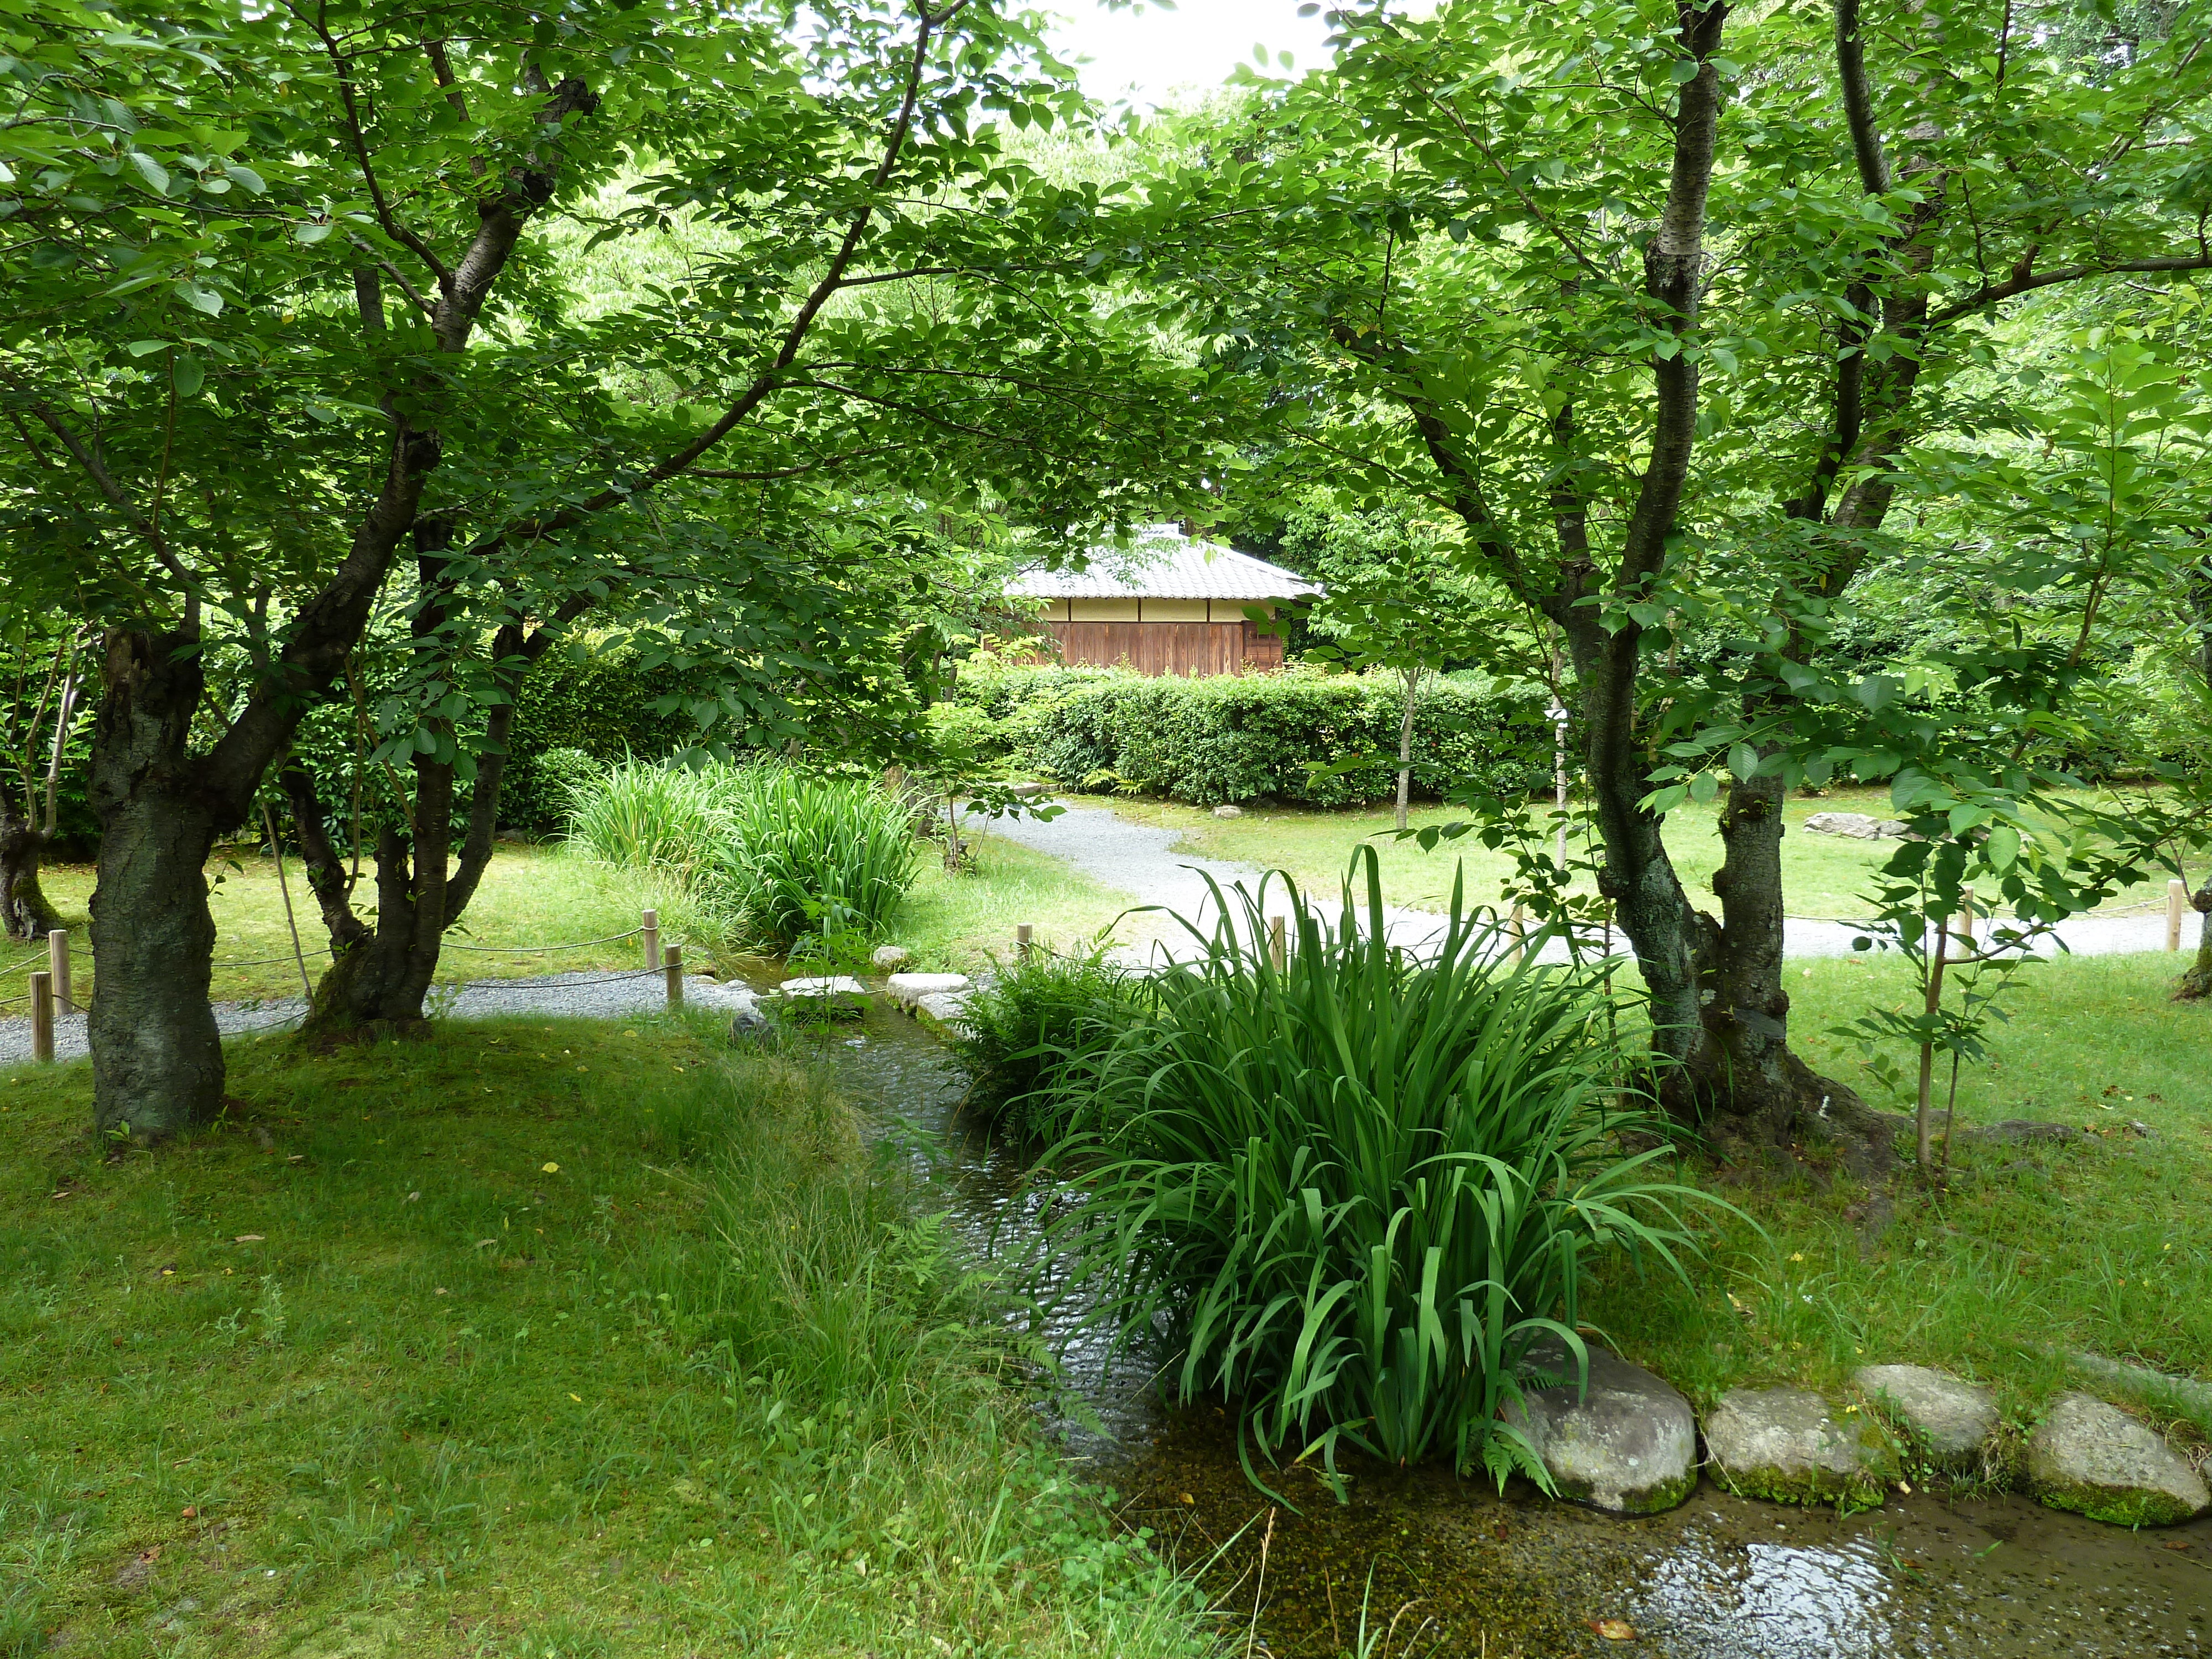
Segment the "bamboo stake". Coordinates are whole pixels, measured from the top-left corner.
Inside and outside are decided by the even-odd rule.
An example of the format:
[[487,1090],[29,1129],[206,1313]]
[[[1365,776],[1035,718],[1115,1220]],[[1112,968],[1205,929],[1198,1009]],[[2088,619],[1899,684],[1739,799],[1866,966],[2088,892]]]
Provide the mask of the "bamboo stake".
[[2185,882],[2177,878],[2169,880],[2166,898],[2166,939],[2165,949],[2168,951],[2178,951],[2180,947],[2183,926],[2183,917],[2188,897]]
[[682,1007],[684,997],[682,948],[680,945],[672,945],[665,948],[664,961],[665,978],[667,1006],[672,1008]]
[[1516,967],[1525,962],[1527,952],[1527,922],[1525,904],[1516,902],[1512,909],[1510,921],[1510,952],[1511,959]]
[[51,1062],[55,1059],[53,1024],[54,1012],[52,975],[43,969],[30,974],[29,981],[32,1026],[32,1059],[37,1062]]
[[281,846],[271,810],[264,804],[264,816],[278,877],[283,900],[295,953],[295,962],[306,999],[312,1006],[314,994],[305,966],[303,950],[295,917],[290,900]]
[[1957,927],[1967,949],[1967,954],[1972,954],[1976,947],[1976,918],[1973,888],[1970,884],[1962,887]]
[[53,929],[49,932],[49,955],[58,1013],[64,1015],[75,1013],[69,934],[66,929]]
[[1287,963],[1287,939],[1286,916],[1277,915],[1269,918],[1268,927],[1270,956],[1275,971],[1279,975],[1285,970]]
[[1034,940],[1033,926],[1029,923],[1020,923],[1016,927],[1016,950],[1019,958],[1027,959],[1032,952]]

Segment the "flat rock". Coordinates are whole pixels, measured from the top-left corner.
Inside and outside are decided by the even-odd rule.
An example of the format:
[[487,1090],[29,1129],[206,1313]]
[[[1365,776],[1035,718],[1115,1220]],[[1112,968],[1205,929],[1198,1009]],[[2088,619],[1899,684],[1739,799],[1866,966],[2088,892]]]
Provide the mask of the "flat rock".
[[1674,1507],[1689,1497],[1698,1480],[1697,1429],[1689,1401],[1664,1380],[1592,1344],[1588,1349],[1588,1392],[1578,1387],[1577,1365],[1564,1341],[1548,1337],[1531,1349],[1527,1363],[1534,1370],[1568,1379],[1559,1386],[1528,1390],[1521,1407],[1509,1407],[1505,1420],[1528,1438],[1561,1497],[1615,1514],[1649,1515]]
[[1233,804],[1219,805],[1212,809],[1212,815],[1217,818],[1231,818],[1239,817],[1243,815],[1242,808]]
[[1909,825],[1901,821],[1875,818],[1867,814],[1842,811],[1824,811],[1808,815],[1803,827],[1808,832],[1861,839],[1904,839],[1909,833]]
[[749,989],[723,986],[719,988],[717,1000],[732,1012],[732,1033],[736,1036],[759,1031],[768,1025],[769,1022],[761,1007],[759,998]]
[[1865,1413],[1832,1411],[1822,1395],[1808,1390],[1778,1389],[1763,1390],[1732,1390],[1723,1395],[1704,1424],[1709,1462],[1723,1484],[1741,1495],[1799,1504],[1870,1504],[1879,1500],[1892,1462],[1879,1427]]
[[1978,1471],[1984,1446],[1998,1426],[1999,1414],[1994,1395],[1988,1390],[1930,1368],[1903,1364],[1882,1364],[1860,1368],[1852,1377],[1857,1387],[1886,1407],[1897,1422],[1900,1421],[1937,1467],[1953,1474]]
[[971,981],[966,975],[955,974],[894,973],[887,980],[887,988],[892,996],[901,1006],[912,1008],[926,995],[959,994],[969,989]]
[[823,1000],[847,998],[863,1003],[868,1000],[869,993],[861,981],[848,975],[805,976],[787,980],[777,988],[781,994],[794,1000]]
[[911,954],[905,947],[888,944],[876,948],[871,957],[872,965],[880,972],[891,973],[902,969],[911,958]]
[[2212,1504],[2204,1480],[2155,1431],[2094,1396],[2075,1392],[2059,1400],[2030,1437],[2027,1463],[2029,1488],[2047,1506],[2078,1512],[2096,1520],[2131,1527],[2170,1525],[2192,1519]]
[[938,992],[926,994],[918,998],[912,1007],[915,1016],[924,1023],[946,1028],[964,1029],[964,1012],[968,1000],[966,995],[957,993]]

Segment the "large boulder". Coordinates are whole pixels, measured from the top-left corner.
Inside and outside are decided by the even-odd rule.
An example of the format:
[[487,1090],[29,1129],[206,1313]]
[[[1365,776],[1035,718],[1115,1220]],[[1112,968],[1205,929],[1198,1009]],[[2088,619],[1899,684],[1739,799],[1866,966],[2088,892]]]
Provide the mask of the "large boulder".
[[1936,1468],[1951,1474],[1971,1474],[1979,1470],[1984,1448],[1999,1425],[1999,1412],[1991,1392],[1930,1368],[1902,1364],[1883,1364],[1860,1368],[1853,1376],[1854,1383],[1888,1413]]
[[2027,1464],[2029,1487],[2045,1505],[2083,1514],[2094,1519],[2130,1527],[2170,1525],[2191,1520],[2212,1504],[2205,1481],[2154,1431],[2100,1399],[2079,1392],[2062,1397],[2030,1437]]
[[1704,1424],[1709,1465],[1723,1485],[1741,1495],[1789,1503],[1870,1505],[1879,1501],[1893,1464],[1881,1428],[1867,1414],[1847,1408],[1837,1413],[1821,1395],[1807,1390],[1777,1389],[1763,1390],[1732,1390],[1723,1395]]
[[925,996],[935,994],[951,994],[968,991],[971,982],[966,975],[957,974],[902,973],[891,974],[886,982],[888,991],[900,1006],[911,1009]]
[[1587,1393],[1578,1386],[1576,1363],[1563,1340],[1549,1337],[1531,1350],[1527,1364],[1540,1373],[1567,1378],[1559,1386],[1527,1390],[1521,1407],[1509,1407],[1505,1420],[1528,1438],[1561,1497],[1615,1514],[1648,1515],[1672,1508],[1688,1498],[1698,1480],[1696,1421],[1688,1400],[1660,1377],[1595,1346],[1589,1346]]

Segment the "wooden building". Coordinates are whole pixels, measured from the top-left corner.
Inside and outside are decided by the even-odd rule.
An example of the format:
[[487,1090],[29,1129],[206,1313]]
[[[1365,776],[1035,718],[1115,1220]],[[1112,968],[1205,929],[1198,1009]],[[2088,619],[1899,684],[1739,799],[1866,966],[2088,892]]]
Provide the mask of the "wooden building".
[[1318,587],[1294,573],[1220,544],[1185,535],[1174,525],[1147,529],[1131,549],[1096,552],[1083,571],[1032,569],[1009,584],[1008,599],[1037,601],[1041,623],[1055,639],[1062,663],[1127,667],[1149,675],[1215,676],[1280,668],[1284,641],[1247,616],[1255,608],[1272,617],[1278,604],[1318,594]]

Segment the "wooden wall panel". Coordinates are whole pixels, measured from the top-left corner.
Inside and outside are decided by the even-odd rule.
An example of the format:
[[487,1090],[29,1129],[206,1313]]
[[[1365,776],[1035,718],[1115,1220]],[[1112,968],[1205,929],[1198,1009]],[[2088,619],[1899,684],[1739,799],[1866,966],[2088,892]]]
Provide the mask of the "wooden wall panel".
[[1243,623],[1199,623],[1053,622],[1046,624],[1060,646],[1061,660],[1068,665],[1124,665],[1148,675],[1218,676],[1281,666],[1282,641]]

